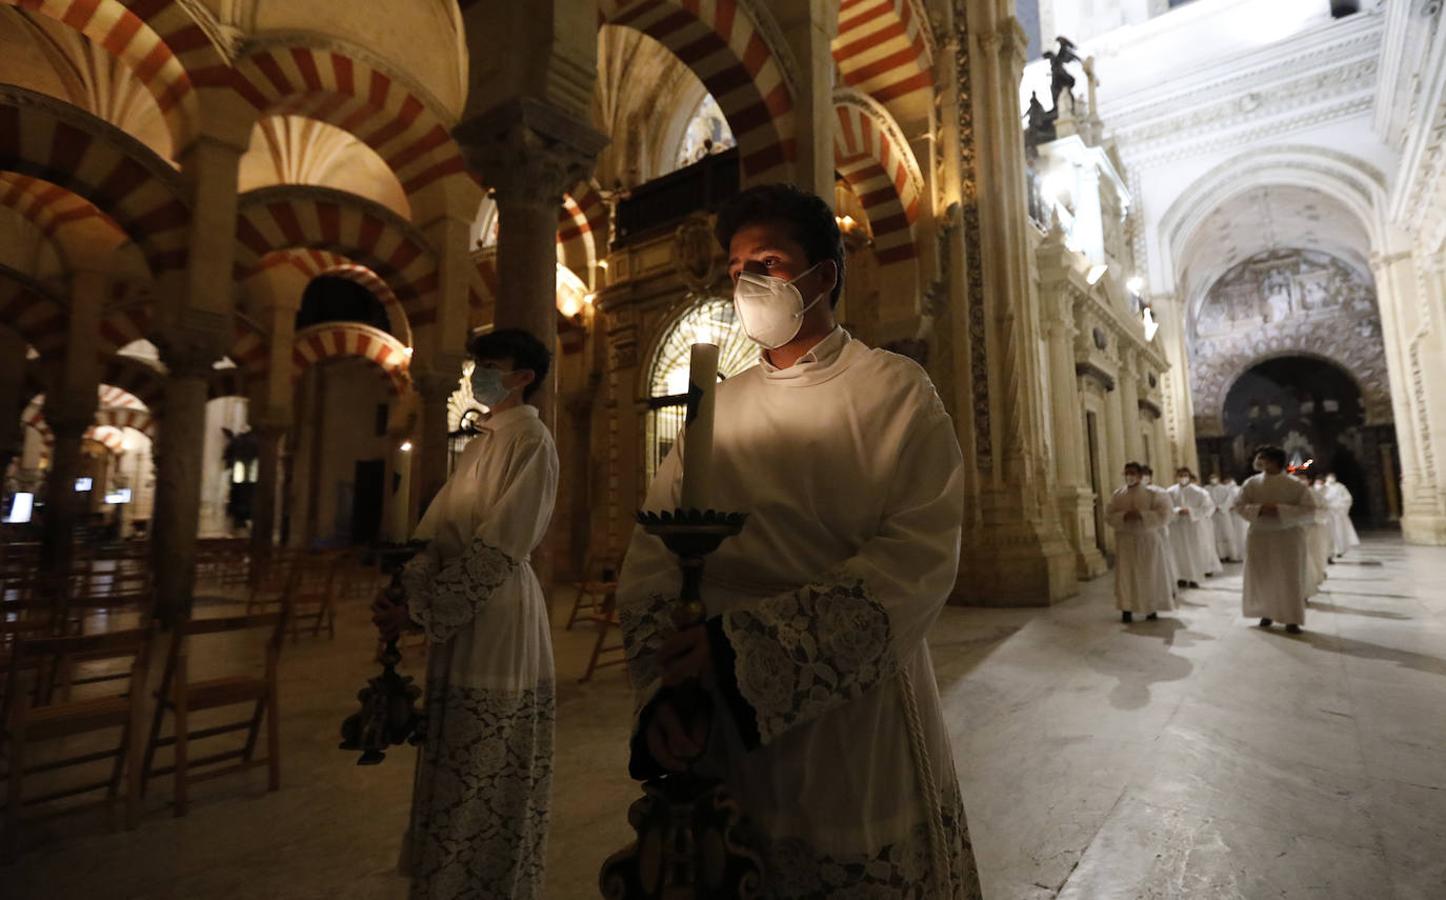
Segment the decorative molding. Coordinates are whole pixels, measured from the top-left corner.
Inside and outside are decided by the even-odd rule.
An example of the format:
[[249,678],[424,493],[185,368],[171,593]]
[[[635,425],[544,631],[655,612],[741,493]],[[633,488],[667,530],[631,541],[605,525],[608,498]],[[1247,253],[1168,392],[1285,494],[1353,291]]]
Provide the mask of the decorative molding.
[[1116,387],[1116,380],[1110,373],[1091,362],[1085,361],[1076,362],[1075,371],[1077,377],[1092,380],[1098,383],[1108,392],[1113,392]]

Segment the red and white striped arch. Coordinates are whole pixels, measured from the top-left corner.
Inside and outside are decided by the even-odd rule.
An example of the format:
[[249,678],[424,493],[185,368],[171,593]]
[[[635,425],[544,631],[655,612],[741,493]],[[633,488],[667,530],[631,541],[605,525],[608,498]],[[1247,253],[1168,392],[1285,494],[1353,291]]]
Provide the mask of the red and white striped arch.
[[392,332],[406,345],[412,344],[412,335],[405,310],[395,293],[385,280],[370,269],[336,253],[324,250],[303,249],[282,251],[270,254],[262,261],[262,268],[288,265],[307,280],[322,276],[329,276],[351,281],[372,293],[386,310]]
[[292,381],[297,382],[307,369],[326,360],[344,357],[359,357],[373,363],[385,376],[394,394],[399,397],[404,396],[410,388],[409,357],[404,346],[393,336],[371,326],[353,322],[335,322],[316,325],[297,332],[292,357]]
[[149,363],[133,357],[119,355],[110,357],[104,361],[101,372],[102,385],[99,406],[103,409],[117,409],[122,408],[156,410],[163,400],[165,385],[165,375],[158,369]]
[[199,100],[188,64],[216,79],[225,67],[221,56],[204,31],[176,0],[0,0],[0,2],[47,15],[74,29],[129,66],[133,73],[155,100],[170,133],[174,153],[180,153],[199,132]]
[[140,247],[154,275],[185,266],[189,211],[183,202],[179,174],[147,147],[114,126],[55,99],[9,85],[0,87],[0,170],[35,177],[74,192],[110,217]]
[[743,177],[752,182],[786,180],[795,154],[794,102],[783,62],[760,27],[738,0],[599,0],[602,23],[633,28],[651,36],[669,49],[698,76],[720,106],[738,143]]
[[121,349],[138,340],[149,340],[153,317],[151,304],[144,300],[134,300],[125,305],[111,308],[101,320],[98,350],[103,360],[112,356]]
[[464,161],[443,120],[419,89],[365,58],[364,54],[303,46],[284,42],[268,42],[250,50],[235,62],[235,89],[262,115],[294,115],[320,120],[349,132],[372,148],[392,169],[409,197],[449,175],[467,178]]
[[588,181],[581,181],[563,197],[563,208],[559,211],[558,250],[558,261],[571,269],[587,284],[592,284],[593,270],[598,259],[607,252],[606,244],[609,228],[608,218],[609,210],[600,192]]
[[34,225],[43,236],[54,243],[68,268],[95,268],[99,265],[109,268],[113,261],[109,257],[128,237],[118,224],[89,201],[66,188],[32,177],[11,172],[0,172],[0,207],[12,209]]
[[899,101],[917,93],[931,90],[934,84],[928,22],[917,0],[841,0],[837,35],[832,43],[832,52],[843,82],[894,109],[900,106]]
[[244,395],[245,381],[252,376],[264,373],[269,364],[270,345],[269,336],[260,326],[243,313],[238,313],[233,316],[233,325],[234,337],[232,346],[227,355],[237,368],[233,369],[220,369],[214,371],[220,372],[235,373],[242,383],[242,390],[237,391],[235,395]]
[[117,429],[132,428],[143,433],[154,441],[156,437],[156,419],[149,411],[126,408],[104,408],[97,411],[95,419],[96,426]]
[[67,338],[67,316],[64,305],[44,286],[22,273],[0,266],[0,327],[9,327],[17,333],[43,357],[58,355],[64,351]]
[[911,150],[887,112],[879,103],[854,90],[835,91],[835,167],[858,196],[868,214],[877,259],[881,265],[914,259],[917,254],[912,226],[919,213],[923,187],[922,175]]
[[385,280],[398,298],[412,329],[436,321],[438,276],[435,255],[418,229],[381,205],[347,193],[319,187],[283,185],[246,192],[238,203],[235,277],[241,281],[260,270],[269,254],[279,250],[304,249],[326,250],[363,265]]

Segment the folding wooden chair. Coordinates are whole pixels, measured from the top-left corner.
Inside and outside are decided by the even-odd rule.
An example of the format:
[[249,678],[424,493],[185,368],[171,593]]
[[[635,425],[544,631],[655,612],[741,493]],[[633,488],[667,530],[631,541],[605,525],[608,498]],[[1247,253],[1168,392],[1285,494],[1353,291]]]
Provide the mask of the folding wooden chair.
[[[16,642],[5,687],[5,747],[8,760],[8,788],[4,816],[3,852],[6,859],[14,859],[23,807],[106,788],[108,801],[118,794],[123,771],[126,777],[125,828],[133,829],[138,821],[144,713],[143,699],[152,629],[148,627],[100,634],[24,638]],[[93,658],[130,658],[130,687],[126,695],[101,697],[47,705],[36,704],[36,698],[51,693],[45,682],[52,678],[65,658],[83,654]],[[114,759],[108,780],[59,789],[40,796],[24,797],[25,777],[105,760]],[[30,764],[28,760],[33,743],[67,738],[111,728],[120,728],[120,738],[116,747]]]
[[579,613],[590,613],[584,617],[586,621],[594,621],[601,611],[605,597],[616,588],[619,565],[616,560],[606,559],[596,563],[590,559],[584,563],[584,580],[574,584],[577,591],[572,609],[564,630],[570,630],[579,617]]
[[[282,609],[261,613],[191,620],[178,625],[171,644],[144,757],[140,786],[143,794],[151,777],[173,774],[175,816],[184,816],[188,810],[188,788],[195,782],[267,764],[270,792],[280,787],[280,761],[277,670],[289,605],[283,604]],[[265,629],[268,633],[263,674],[229,675],[191,681],[188,669],[189,639],[201,635],[232,634]],[[250,704],[250,714],[234,721],[192,730],[188,721],[192,712]],[[190,742],[244,730],[246,734],[243,746],[191,759]],[[263,716],[267,724],[267,754],[258,760],[254,752]],[[157,767],[155,756],[160,747],[173,747],[173,764]],[[166,710],[172,713],[173,727],[171,736],[161,736]],[[232,761],[238,762],[196,774],[191,769]]]
[[[579,679],[579,683],[584,683],[590,680],[596,669],[626,664],[626,660],[616,608],[616,584],[604,595],[598,614],[590,619],[597,625],[597,637],[584,675]],[[619,634],[618,643],[611,645],[606,644],[609,633],[616,629]],[[605,652],[610,657],[602,661],[600,659]]]
[[246,612],[251,613],[284,603],[290,589],[293,574],[303,560],[302,551],[291,549],[276,548],[259,572],[250,587],[247,597]]
[[294,588],[290,596],[290,627],[293,640],[297,641],[303,621],[312,623],[312,636],[317,636],[324,624],[330,637],[335,637],[335,600],[341,568],[346,562],[345,553],[334,551],[317,555],[297,563],[297,571],[293,573]]

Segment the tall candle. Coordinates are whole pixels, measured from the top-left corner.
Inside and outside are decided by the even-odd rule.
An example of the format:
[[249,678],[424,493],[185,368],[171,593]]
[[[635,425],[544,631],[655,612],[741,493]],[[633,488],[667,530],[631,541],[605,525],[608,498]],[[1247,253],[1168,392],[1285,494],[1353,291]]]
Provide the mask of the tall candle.
[[704,510],[708,508],[713,444],[715,397],[719,356],[719,346],[707,343],[694,343],[691,348],[686,416],[683,435],[683,477],[681,493],[681,508]]

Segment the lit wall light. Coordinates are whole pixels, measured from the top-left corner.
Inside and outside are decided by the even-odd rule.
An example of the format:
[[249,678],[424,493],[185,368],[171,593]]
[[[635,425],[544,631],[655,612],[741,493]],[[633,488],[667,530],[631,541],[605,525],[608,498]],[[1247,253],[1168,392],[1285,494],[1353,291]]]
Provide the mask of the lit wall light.
[[407,359],[412,359],[414,352],[414,348],[410,346],[406,346],[403,351],[404,355]]
[[1132,276],[1127,282],[1127,289],[1133,294],[1140,294],[1144,286],[1144,280],[1139,276]]
[[601,269],[606,270],[609,268],[609,264],[608,260],[604,259],[600,259],[596,261],[596,266]]
[[595,301],[597,296],[595,292],[588,292],[583,297],[583,301],[588,305],[592,305]]
[[413,445],[410,440],[406,440],[401,444],[399,448],[401,452],[405,453],[409,453],[413,449]]
[[1087,283],[1092,286],[1099,282],[1108,269],[1107,264],[1097,264],[1090,269],[1086,277]]

